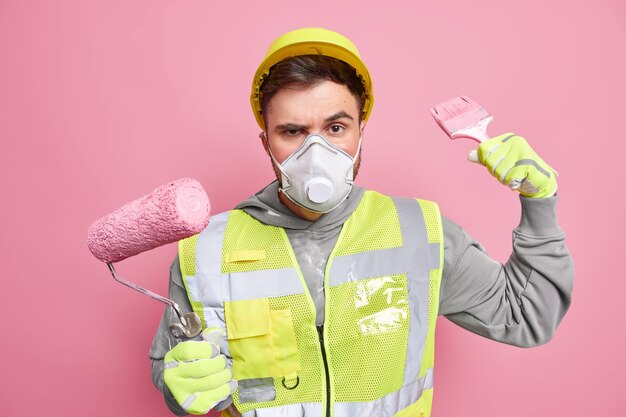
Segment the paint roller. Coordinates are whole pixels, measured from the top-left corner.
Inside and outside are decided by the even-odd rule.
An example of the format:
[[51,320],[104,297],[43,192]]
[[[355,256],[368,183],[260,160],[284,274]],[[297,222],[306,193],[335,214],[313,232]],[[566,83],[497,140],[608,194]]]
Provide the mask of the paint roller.
[[89,249],[96,258],[106,263],[115,280],[139,292],[168,305],[176,312],[180,323],[172,323],[169,328],[172,335],[177,338],[185,337],[190,338],[197,336],[202,330],[200,318],[193,312],[182,314],[178,305],[173,301],[119,277],[113,264],[140,253],[183,239],[201,232],[209,223],[210,205],[208,197],[201,185],[196,179],[184,178],[160,186],[150,193],[131,202],[94,222],[88,229],[87,242]]

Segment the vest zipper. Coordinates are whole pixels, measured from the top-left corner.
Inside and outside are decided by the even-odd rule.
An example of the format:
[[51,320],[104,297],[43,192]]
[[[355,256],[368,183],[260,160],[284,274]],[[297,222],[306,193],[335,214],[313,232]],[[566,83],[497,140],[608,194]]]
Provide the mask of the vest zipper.
[[321,349],[322,357],[324,366],[326,381],[326,417],[330,417],[330,379],[326,353],[324,343],[323,332],[324,326],[317,326],[317,328]]

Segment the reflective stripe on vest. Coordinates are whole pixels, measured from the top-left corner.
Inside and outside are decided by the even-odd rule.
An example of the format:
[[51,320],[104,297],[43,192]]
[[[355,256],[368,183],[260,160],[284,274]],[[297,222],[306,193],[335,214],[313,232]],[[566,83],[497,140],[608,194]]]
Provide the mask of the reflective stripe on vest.
[[[222,351],[231,359],[228,345],[271,336],[276,323],[293,323],[299,346],[306,340],[304,351],[289,353],[302,364],[297,366],[277,364],[256,374],[235,363],[238,373],[258,378],[274,376],[277,400],[261,403],[239,404],[235,394],[235,403],[245,416],[300,416],[325,414],[323,393],[326,382],[331,384],[332,415],[336,417],[368,415],[392,416],[415,403],[425,390],[432,388],[432,353],[441,273],[443,244],[439,212],[434,203],[405,199],[391,199],[371,192],[366,192],[359,206],[370,204],[372,209],[361,210],[368,218],[359,218],[357,209],[343,227],[335,249],[328,262],[326,274],[327,309],[325,331],[330,381],[326,381],[319,348],[314,346],[315,310],[284,230],[261,224],[247,215],[237,211],[212,217],[209,227],[198,236],[194,245],[192,241],[180,245],[181,267],[189,297],[196,312],[201,313],[205,326],[226,327],[230,343],[222,342]],[[360,388],[349,390],[348,380],[360,377],[349,373],[350,359],[359,356],[359,347],[352,346],[350,336],[355,342],[365,339],[374,343],[390,343],[389,352],[405,352],[405,361],[386,359],[392,367],[400,367],[401,372],[392,372],[393,386],[384,384],[371,392],[366,385],[378,383],[369,380]],[[269,323],[263,331],[247,327],[245,323],[226,326],[227,315],[242,315],[250,311],[255,315],[268,316]],[[295,369],[301,386],[308,394],[298,397],[284,390],[280,377]],[[359,242],[360,230],[369,230],[384,239],[380,243]],[[373,358],[366,358],[354,368],[369,378]],[[381,212],[381,225],[370,213],[383,203],[392,205]],[[266,235],[273,235],[263,248],[253,244],[256,237],[267,240]],[[334,300],[348,304],[331,311]],[[256,235],[246,236],[248,225],[255,230]],[[254,264],[263,262],[265,266],[256,270]],[[289,404],[289,395],[300,402]],[[227,227],[238,231],[229,235]],[[352,251],[353,244],[362,249]],[[384,345],[378,351],[386,352]],[[303,353],[309,360],[302,360]]]
[[[225,212],[211,217],[209,225],[199,234],[194,237],[179,241],[179,261],[184,283],[191,303],[194,310],[201,318],[203,322],[203,328],[218,327],[224,329],[224,309],[221,297],[221,288],[222,280],[218,279],[221,275],[221,262],[198,262],[195,254],[205,253],[213,256],[211,259],[221,259],[223,237],[229,218],[229,213]],[[230,358],[227,341],[223,339],[220,344],[220,350],[226,357]],[[216,254],[220,254],[218,258],[215,258]]]
[[400,390],[391,393],[379,399],[368,402],[363,402],[357,403],[353,402],[343,403],[335,403],[334,412],[334,417],[345,416],[374,416],[378,417],[393,416],[399,411],[408,407],[420,398],[424,390],[433,388],[433,370],[429,369],[425,376],[406,385]]
[[324,415],[321,403],[299,403],[295,404],[291,404],[269,408],[259,408],[248,411],[242,414],[242,417],[303,417],[314,416],[318,417]]
[[[346,403],[334,403],[334,416],[344,415],[349,416],[377,417],[382,416],[392,416],[397,413],[395,410],[406,408],[416,401],[411,402],[402,395],[406,395],[406,390],[401,390],[390,394],[378,400],[368,402]],[[322,403],[298,403],[268,408],[259,408],[248,411],[242,414],[242,417],[300,417],[323,416]],[[433,373],[431,368],[425,376],[407,388],[414,388],[420,394],[425,390],[433,388]]]

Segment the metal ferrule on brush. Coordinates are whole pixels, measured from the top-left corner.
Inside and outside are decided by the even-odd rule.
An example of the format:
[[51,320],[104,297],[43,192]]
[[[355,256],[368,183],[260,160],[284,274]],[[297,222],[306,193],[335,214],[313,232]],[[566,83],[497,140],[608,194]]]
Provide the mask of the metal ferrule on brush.
[[493,120],[493,116],[489,116],[473,124],[473,125],[464,127],[457,130],[452,130],[450,137],[451,139],[468,138],[481,142],[485,141],[489,139],[487,132],[487,127]]

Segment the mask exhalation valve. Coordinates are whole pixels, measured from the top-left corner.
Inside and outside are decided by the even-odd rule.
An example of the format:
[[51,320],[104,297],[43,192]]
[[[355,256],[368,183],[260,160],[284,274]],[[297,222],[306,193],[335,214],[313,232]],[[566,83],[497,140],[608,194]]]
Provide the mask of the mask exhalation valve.
[[329,179],[322,177],[315,177],[308,181],[306,185],[306,189],[308,198],[313,202],[319,204],[323,203],[329,200],[333,194],[334,188],[333,184]]

